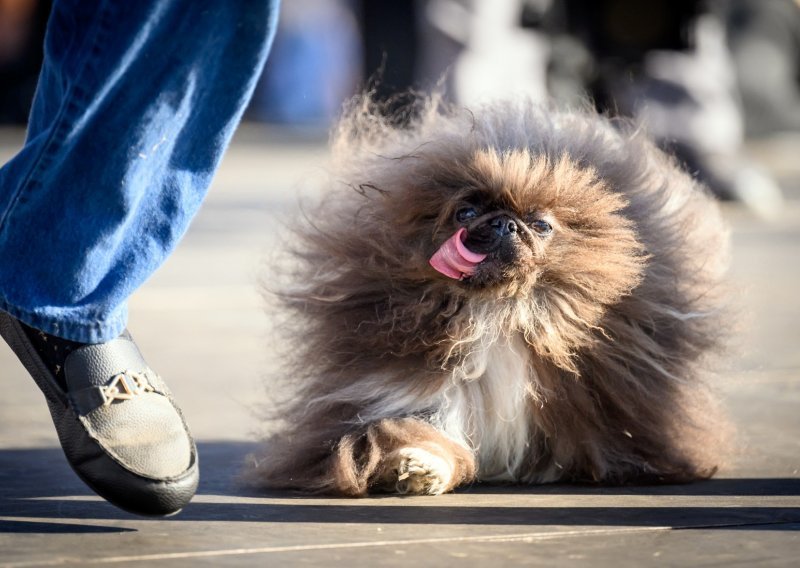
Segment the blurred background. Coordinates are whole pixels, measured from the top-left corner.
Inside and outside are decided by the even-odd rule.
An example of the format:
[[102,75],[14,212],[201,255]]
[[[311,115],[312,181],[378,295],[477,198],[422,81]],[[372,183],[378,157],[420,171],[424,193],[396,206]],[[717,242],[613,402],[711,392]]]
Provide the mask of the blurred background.
[[[437,87],[456,103],[473,104],[490,97],[522,95],[567,106],[590,100],[603,113],[633,117],[723,200],[738,202],[766,218],[779,212],[784,194],[763,154],[791,152],[789,140],[800,131],[800,2],[796,0],[506,0],[292,0],[283,2],[279,32],[271,55],[245,120],[279,127],[285,135],[323,137],[345,99],[368,87],[399,117],[410,111],[408,90],[427,92]],[[50,0],[0,0],[0,123],[24,125],[36,84]],[[743,149],[748,141],[754,141],[751,153]]]

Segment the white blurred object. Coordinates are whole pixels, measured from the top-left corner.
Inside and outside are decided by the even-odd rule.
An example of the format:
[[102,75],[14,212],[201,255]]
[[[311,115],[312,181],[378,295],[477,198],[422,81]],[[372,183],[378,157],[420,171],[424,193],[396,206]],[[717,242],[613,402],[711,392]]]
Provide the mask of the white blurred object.
[[453,68],[453,81],[454,97],[460,104],[471,105],[489,99],[513,96],[525,96],[537,101],[545,101],[547,97],[546,76],[549,53],[549,41],[533,31],[520,28],[521,7],[520,0],[474,0],[470,2],[460,3],[455,0],[430,0],[426,7],[426,15],[432,25],[444,34],[465,46],[457,58]]
[[[659,138],[687,143],[701,154],[723,155],[738,152],[744,140],[744,125],[740,109],[736,101],[736,77],[730,55],[727,49],[724,29],[716,18],[702,15],[696,22],[695,35],[696,49],[689,51],[652,51],[645,57],[645,81],[629,85],[630,92],[617,95],[618,100],[625,100],[638,120],[646,124],[649,130]],[[675,105],[675,101],[661,102],[659,97],[649,96],[646,91],[660,88],[647,83],[651,80],[677,85],[685,91],[685,98]]]

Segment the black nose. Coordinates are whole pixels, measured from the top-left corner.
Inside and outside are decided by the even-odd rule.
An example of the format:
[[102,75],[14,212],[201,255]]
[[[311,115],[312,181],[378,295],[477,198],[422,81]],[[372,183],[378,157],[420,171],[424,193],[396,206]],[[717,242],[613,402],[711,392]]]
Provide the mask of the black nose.
[[491,220],[490,225],[494,230],[498,236],[506,236],[512,233],[516,233],[518,229],[517,223],[513,219],[506,215],[501,215]]

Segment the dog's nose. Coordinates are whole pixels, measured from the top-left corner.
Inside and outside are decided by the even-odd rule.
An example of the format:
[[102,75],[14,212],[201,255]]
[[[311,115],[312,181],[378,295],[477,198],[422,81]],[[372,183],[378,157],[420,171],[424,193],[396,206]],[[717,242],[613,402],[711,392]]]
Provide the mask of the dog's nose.
[[516,221],[506,215],[500,215],[490,221],[490,226],[494,229],[498,236],[502,237],[517,232],[518,228]]

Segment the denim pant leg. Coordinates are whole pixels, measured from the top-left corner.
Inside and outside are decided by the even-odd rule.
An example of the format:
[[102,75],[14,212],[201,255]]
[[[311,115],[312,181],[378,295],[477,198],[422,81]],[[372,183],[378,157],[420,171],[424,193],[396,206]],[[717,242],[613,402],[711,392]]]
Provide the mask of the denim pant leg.
[[24,148],[0,170],[0,309],[44,332],[83,342],[104,342],[117,336],[126,324],[126,298],[158,267],[180,239],[199,206],[262,69],[276,27],[278,0],[55,0],[45,40],[45,57]]

